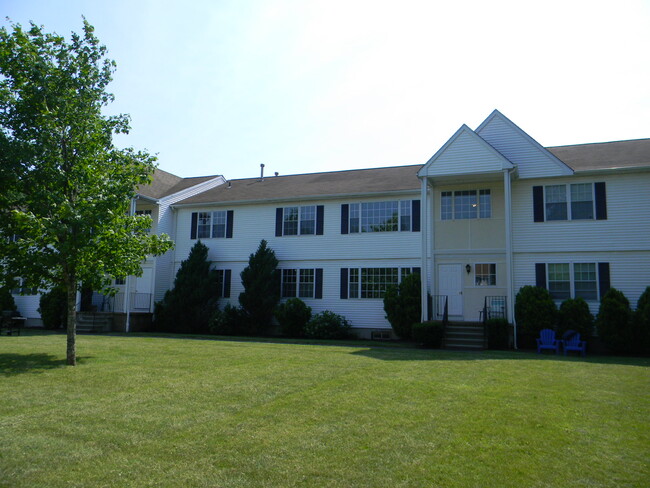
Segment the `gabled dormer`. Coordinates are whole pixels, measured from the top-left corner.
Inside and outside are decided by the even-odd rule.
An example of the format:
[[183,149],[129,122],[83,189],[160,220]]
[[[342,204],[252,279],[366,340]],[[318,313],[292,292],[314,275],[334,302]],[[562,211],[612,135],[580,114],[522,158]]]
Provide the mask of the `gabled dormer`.
[[487,174],[494,173],[513,168],[512,163],[502,154],[480,137],[467,126],[463,124],[458,130],[429,160],[418,173],[418,177],[437,177]]
[[561,161],[496,109],[474,132],[488,143],[517,167],[519,179],[531,178],[564,176],[573,174],[573,170]]

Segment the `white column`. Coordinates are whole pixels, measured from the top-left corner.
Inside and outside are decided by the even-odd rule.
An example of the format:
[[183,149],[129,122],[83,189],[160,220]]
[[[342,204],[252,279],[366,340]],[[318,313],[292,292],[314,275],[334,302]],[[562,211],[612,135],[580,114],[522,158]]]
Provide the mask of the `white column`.
[[427,314],[428,302],[429,276],[427,259],[428,249],[428,232],[429,224],[428,207],[427,176],[421,178],[421,196],[420,213],[421,223],[420,227],[421,239],[421,301],[422,305],[421,310],[421,319],[424,323],[428,318]]
[[[131,284],[133,277],[131,276],[127,276],[125,282],[125,295],[124,302],[126,310],[126,314],[125,331],[128,333],[130,330],[130,294]],[[130,211],[129,215],[131,216],[135,215],[136,200],[132,197],[131,202]]]
[[514,342],[515,350],[517,347],[517,326],[514,317],[514,299],[513,266],[512,231],[512,209],[511,186],[511,174],[512,170],[504,170],[504,185],[505,207],[505,222],[506,244],[506,261],[507,283],[507,314],[514,325]]

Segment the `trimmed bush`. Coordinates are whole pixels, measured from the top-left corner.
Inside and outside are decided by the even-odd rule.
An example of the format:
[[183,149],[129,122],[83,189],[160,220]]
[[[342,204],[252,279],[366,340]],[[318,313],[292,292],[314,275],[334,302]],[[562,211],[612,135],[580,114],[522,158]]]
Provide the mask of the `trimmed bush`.
[[555,329],[557,317],[557,308],[547,289],[539,287],[527,285],[521,288],[516,296],[515,305],[515,317],[518,326],[523,333],[531,335],[537,335],[539,331],[546,328]]
[[633,322],[634,326],[633,334],[636,339],[635,342],[636,346],[634,351],[643,354],[650,354],[650,286],[648,286],[638,300]]
[[412,338],[415,342],[419,343],[428,348],[441,348],[444,335],[444,324],[440,321],[428,321],[426,322],[420,322],[412,324]]
[[502,318],[495,318],[487,320],[488,349],[509,349],[509,324],[507,320]]
[[594,319],[585,300],[581,298],[575,299],[568,299],[561,303],[558,313],[558,336],[562,336],[568,330],[573,330],[579,333],[584,341],[593,334]]
[[395,286],[389,286],[386,291],[384,297],[384,309],[387,319],[390,323],[396,335],[403,339],[409,339],[411,336],[411,329],[413,324],[421,321],[421,280],[420,275],[416,273],[412,273],[403,278],[401,283]]
[[601,300],[597,321],[598,335],[605,345],[613,352],[622,353],[630,352],[633,348],[634,336],[633,338],[631,323],[632,315],[628,299],[618,289],[610,288]]
[[281,328],[282,334],[288,337],[293,337],[297,338],[304,337],[305,333],[305,328],[312,315],[312,311],[311,307],[307,306],[304,301],[298,298],[290,298],[285,303],[281,303],[276,309],[275,316],[279,323]]
[[250,335],[249,318],[245,311],[241,307],[236,307],[230,304],[226,304],[223,310],[216,309],[210,324],[210,333],[218,335]]
[[39,312],[45,329],[53,330],[66,327],[67,323],[67,296],[66,291],[60,288],[54,288],[51,290],[42,294],[39,300]]
[[270,327],[273,315],[280,298],[280,275],[277,269],[278,261],[273,250],[267,246],[267,242],[262,240],[256,252],[249,256],[249,264],[240,274],[244,291],[239,296],[239,302],[250,318],[251,333],[255,334],[266,333]]
[[307,324],[305,328],[305,337],[315,339],[345,339],[351,337],[351,324],[342,316],[329,311],[323,311],[313,316],[311,320]]
[[155,304],[155,317],[154,326],[155,330],[164,332],[195,333],[202,334],[210,331],[210,323],[217,307],[218,298],[215,292],[218,288],[218,276],[216,271],[211,269],[211,263],[208,259],[208,247],[198,241],[190,250],[188,258],[182,262],[175,278],[173,288],[165,293],[163,300]]

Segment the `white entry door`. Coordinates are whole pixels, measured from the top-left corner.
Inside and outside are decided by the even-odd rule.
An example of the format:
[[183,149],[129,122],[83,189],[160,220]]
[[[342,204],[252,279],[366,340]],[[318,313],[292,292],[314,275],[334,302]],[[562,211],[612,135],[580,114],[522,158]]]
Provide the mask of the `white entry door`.
[[462,315],[463,306],[462,297],[462,264],[441,264],[438,268],[438,294],[448,296],[448,314],[456,316]]
[[134,310],[149,310],[151,305],[152,280],[153,276],[153,268],[143,268],[142,276],[136,278],[134,294],[133,292],[131,299],[132,299],[131,308]]

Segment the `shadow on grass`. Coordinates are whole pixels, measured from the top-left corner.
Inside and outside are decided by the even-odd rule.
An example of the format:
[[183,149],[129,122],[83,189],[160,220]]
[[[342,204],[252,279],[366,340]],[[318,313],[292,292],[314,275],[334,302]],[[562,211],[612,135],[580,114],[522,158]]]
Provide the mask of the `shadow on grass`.
[[[66,366],[66,360],[49,354],[39,353],[26,354],[4,353],[0,353],[0,375],[5,376],[13,376],[28,373],[40,373],[44,371],[59,368]],[[79,364],[84,362],[88,358],[77,357],[77,363]]]
[[351,354],[386,361],[472,361],[493,360],[528,360],[574,362],[602,364],[611,364],[644,367],[650,367],[650,358],[644,357],[600,356],[569,356],[545,354],[538,354],[533,351],[503,351],[495,350],[473,351],[455,351],[439,349],[412,349],[408,350],[379,347],[371,347],[351,352]]

